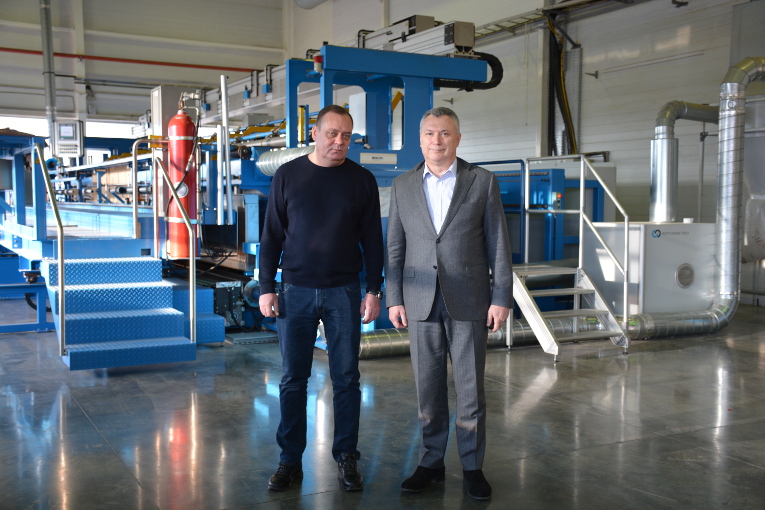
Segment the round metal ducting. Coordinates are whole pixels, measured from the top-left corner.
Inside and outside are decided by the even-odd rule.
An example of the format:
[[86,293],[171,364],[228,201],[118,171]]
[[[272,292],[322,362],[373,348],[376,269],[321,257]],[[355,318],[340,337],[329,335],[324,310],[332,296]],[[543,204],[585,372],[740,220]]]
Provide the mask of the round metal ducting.
[[246,284],[243,289],[242,294],[243,298],[247,304],[254,308],[258,308],[259,306],[260,289],[259,282],[253,280],[249,280]]
[[687,263],[683,263],[677,268],[675,277],[678,285],[682,288],[686,288],[690,287],[693,283],[695,279],[695,272],[693,266]]
[[317,6],[325,2],[327,0],[294,0],[295,4],[304,9],[312,9]]
[[260,155],[256,163],[258,170],[265,175],[269,176],[273,176],[278,168],[283,164],[293,160],[304,155],[311,154],[316,147],[312,145],[306,147],[278,150],[273,150]]

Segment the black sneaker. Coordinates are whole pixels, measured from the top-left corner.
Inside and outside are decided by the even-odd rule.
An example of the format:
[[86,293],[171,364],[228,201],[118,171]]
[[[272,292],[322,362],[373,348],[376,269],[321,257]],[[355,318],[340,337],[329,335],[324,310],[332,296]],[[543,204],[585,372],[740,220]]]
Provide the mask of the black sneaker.
[[302,462],[295,465],[282,462],[280,462],[276,472],[270,477],[268,485],[269,490],[278,491],[286,491],[294,480],[302,480],[303,476],[302,467]]
[[363,489],[363,478],[358,469],[356,456],[352,453],[341,453],[338,462],[338,477],[341,487],[347,491],[358,491]]

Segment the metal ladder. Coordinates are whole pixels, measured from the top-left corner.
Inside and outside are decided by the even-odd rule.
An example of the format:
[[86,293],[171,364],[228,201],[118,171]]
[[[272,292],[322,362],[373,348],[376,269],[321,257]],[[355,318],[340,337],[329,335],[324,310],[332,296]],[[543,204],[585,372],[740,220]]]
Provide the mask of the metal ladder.
[[[526,167],[521,169],[523,182],[522,232],[524,260],[528,263],[529,255],[530,214],[571,214],[579,216],[579,247],[578,268],[534,264],[515,265],[513,275],[515,300],[543,349],[558,359],[560,343],[592,339],[610,338],[615,345],[623,347],[626,355],[630,341],[626,334],[629,303],[628,293],[629,249],[629,216],[588,159],[584,155],[576,154],[567,156],[528,158]],[[579,208],[570,210],[549,208],[541,209],[530,207],[530,163],[556,160],[578,160],[580,164],[580,185]],[[623,277],[623,315],[619,323],[608,304],[600,294],[583,268],[583,244],[585,227],[590,229]],[[621,262],[600,234],[585,209],[585,182],[587,174],[592,174],[598,181],[623,217],[624,233],[624,249]],[[561,285],[548,285],[546,289],[530,290],[526,283],[529,276],[551,276],[574,275],[574,287],[556,289]],[[542,312],[534,299],[542,296],[572,296],[573,305],[572,309]],[[573,319],[566,331],[556,330],[549,321],[568,318]]]
[[[554,355],[557,362],[561,343],[610,338],[614,345],[623,347],[626,355],[629,342],[614,314],[582,268],[573,268],[536,265],[515,265],[513,273],[513,290],[515,300],[536,337],[545,352]],[[549,288],[534,290],[528,289],[527,278],[535,275],[544,276],[574,275],[574,287]],[[535,297],[572,296],[573,308],[569,309],[542,312],[536,303]],[[571,332],[557,332],[548,319],[560,319],[573,318]]]

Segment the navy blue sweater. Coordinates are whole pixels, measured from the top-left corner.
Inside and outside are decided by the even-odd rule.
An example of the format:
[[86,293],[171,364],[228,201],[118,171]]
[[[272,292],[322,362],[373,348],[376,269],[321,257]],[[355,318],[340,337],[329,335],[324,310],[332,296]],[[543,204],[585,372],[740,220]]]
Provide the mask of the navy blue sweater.
[[367,291],[379,291],[383,281],[382,273],[384,256],[378,187],[372,173],[347,158],[341,165],[334,167],[323,167],[313,164],[306,155],[280,166],[272,181],[260,246],[259,265],[260,293],[275,293],[275,278],[278,266],[282,268],[282,281],[295,285],[312,288],[329,288],[347,285],[358,281],[363,261],[366,267]]

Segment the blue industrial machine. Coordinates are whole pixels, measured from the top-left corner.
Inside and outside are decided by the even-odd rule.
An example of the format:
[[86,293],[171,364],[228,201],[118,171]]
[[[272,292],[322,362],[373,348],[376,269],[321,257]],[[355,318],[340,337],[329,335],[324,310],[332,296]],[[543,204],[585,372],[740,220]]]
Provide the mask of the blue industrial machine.
[[[285,117],[278,120],[268,119],[240,130],[219,129],[217,138],[195,139],[187,167],[197,169],[198,181],[193,186],[162,177],[168,160],[168,133],[155,131],[155,138],[116,146],[85,139],[85,147],[107,147],[118,156],[132,144],[132,154],[101,163],[64,166],[58,161],[42,162],[42,139],[0,139],[0,183],[4,183],[0,197],[0,244],[29,283],[9,281],[8,296],[37,293],[38,323],[31,329],[44,330],[52,326],[43,315],[43,292],[34,282],[45,281],[61,346],[62,359],[73,369],[134,365],[194,359],[196,343],[224,341],[224,326],[258,330],[263,322],[257,310],[258,245],[272,175],[281,164],[312,151],[308,134],[316,110],[335,101],[335,91],[342,87],[358,87],[363,93],[354,113],[355,129],[348,157],[371,170],[379,183],[384,219],[387,223],[387,199],[392,179],[420,162],[419,123],[422,113],[433,106],[433,88],[447,86],[470,89],[501,80],[501,68],[494,57],[463,51],[460,58],[324,45],[311,60],[288,60],[285,65],[267,70],[260,87],[243,87],[245,101],[272,93],[275,83],[268,78],[270,72],[283,76]],[[176,111],[197,110],[196,124],[227,124],[226,91],[179,91],[168,87],[164,106],[156,99],[164,94],[161,87],[152,91],[152,112],[168,112],[153,120],[154,127],[164,126]],[[481,163],[495,166],[514,244],[514,261],[520,261],[521,246],[522,161]],[[194,236],[198,257],[169,257],[166,240],[168,225],[186,220],[168,216],[169,204],[196,190],[196,214],[186,224]],[[560,169],[532,173],[531,203],[541,209],[562,207],[566,189],[572,186]],[[564,234],[560,216],[545,215],[542,238],[545,260],[564,257],[565,245],[576,240]],[[318,84],[318,105],[300,104],[301,84]],[[391,327],[385,316],[366,326],[365,330]],[[55,197],[55,204],[46,203],[46,175],[52,178],[48,194]],[[64,251],[63,278],[58,256]],[[487,83],[487,61],[494,76]],[[66,320],[60,320],[62,303]],[[203,271],[195,270],[197,258]],[[139,154],[140,143],[148,149]]]

